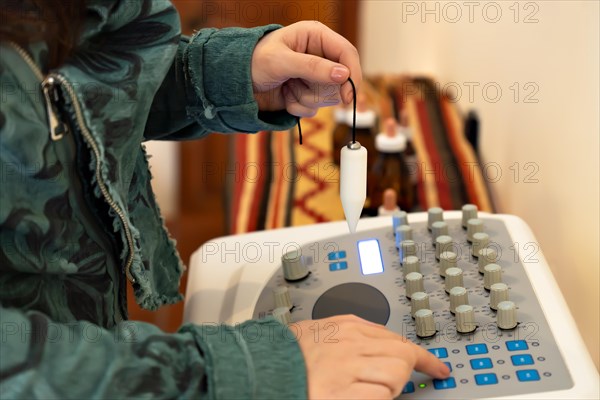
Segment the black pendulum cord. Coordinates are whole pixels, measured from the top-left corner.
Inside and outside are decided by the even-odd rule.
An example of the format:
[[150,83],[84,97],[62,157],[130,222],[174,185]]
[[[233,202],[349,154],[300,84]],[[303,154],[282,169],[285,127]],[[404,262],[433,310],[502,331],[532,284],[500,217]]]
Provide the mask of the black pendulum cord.
[[353,114],[352,135],[352,143],[356,143],[356,109],[357,105],[356,96],[356,88],[354,83],[352,79],[348,78],[353,90]]
[[[355,136],[356,136],[356,101],[356,88],[354,82],[349,76],[348,80],[350,83],[352,87],[353,91],[353,113],[352,136],[352,143],[356,142]],[[302,139],[302,131],[300,121],[300,117],[296,117],[298,129],[299,137],[299,143],[301,146],[303,142]]]
[[300,117],[297,117],[297,121],[299,137],[299,143],[301,146],[303,142],[302,139],[302,131],[300,121]]

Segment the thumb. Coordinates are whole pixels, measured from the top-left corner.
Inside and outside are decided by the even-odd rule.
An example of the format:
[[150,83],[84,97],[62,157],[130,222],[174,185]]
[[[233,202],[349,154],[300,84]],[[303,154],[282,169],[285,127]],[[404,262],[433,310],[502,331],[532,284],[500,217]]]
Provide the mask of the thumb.
[[316,83],[325,84],[329,83],[342,84],[346,82],[350,75],[349,69],[343,65],[318,56],[290,51],[286,55],[282,60],[283,73],[285,74],[287,79],[295,78],[299,78],[311,83]]

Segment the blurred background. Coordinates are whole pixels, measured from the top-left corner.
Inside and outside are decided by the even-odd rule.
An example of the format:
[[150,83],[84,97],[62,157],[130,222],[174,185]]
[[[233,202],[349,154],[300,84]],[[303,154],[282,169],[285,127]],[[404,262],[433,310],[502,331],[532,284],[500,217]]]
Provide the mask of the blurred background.
[[[599,362],[599,296],[600,244],[599,87],[599,3],[595,1],[484,1],[464,2],[375,0],[215,1],[173,0],[180,12],[184,34],[203,27],[256,26],[271,23],[289,24],[301,20],[319,20],[346,37],[359,48],[364,74],[371,77],[371,88],[398,86],[398,80],[416,82],[423,77],[462,120],[456,124],[468,135],[476,134],[476,140],[469,140],[475,152],[475,167],[485,183],[485,195],[493,211],[518,215],[530,225],[539,243],[517,244],[521,257],[535,257],[542,249],[597,366]],[[235,218],[227,200],[227,169],[232,157],[232,149],[246,145],[235,140],[236,135],[212,135],[195,143],[148,142],[154,179],[153,185],[164,216],[186,265],[192,252],[207,240],[234,232]],[[182,305],[169,306],[156,313],[142,311],[130,300],[131,318],[154,322],[167,331],[175,331],[181,322]],[[385,101],[367,95],[368,107],[381,111],[375,131],[382,130],[385,117],[395,117],[402,126],[402,113],[385,113]],[[340,210],[324,211],[327,220],[343,219]],[[286,224],[312,223],[292,215]],[[321,118],[334,121],[329,109]],[[333,121],[325,130],[333,130]]]

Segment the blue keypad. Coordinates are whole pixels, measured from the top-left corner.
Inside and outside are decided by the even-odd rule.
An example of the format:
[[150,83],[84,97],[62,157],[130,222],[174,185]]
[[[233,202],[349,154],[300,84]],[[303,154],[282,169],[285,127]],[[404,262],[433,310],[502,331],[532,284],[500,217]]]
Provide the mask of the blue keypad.
[[477,385],[489,385],[496,384],[499,382],[495,373],[488,373],[486,374],[479,374],[475,375],[475,380]]
[[332,252],[328,253],[328,259],[329,261],[333,261],[343,259],[347,258],[346,257],[346,251],[335,251],[337,252]]
[[401,393],[404,394],[413,393],[415,390],[415,386],[413,382],[411,381],[409,381],[405,386],[402,391]]
[[444,364],[448,367],[451,372],[452,372],[453,368],[452,370],[452,366],[450,362],[444,362]]
[[435,379],[433,380],[434,388],[437,390],[449,389],[456,388],[456,383],[454,378],[452,377],[443,380]]
[[474,344],[468,345],[466,346],[467,354],[470,355],[486,354],[488,353],[488,349],[486,344],[479,343],[481,344]]
[[340,262],[332,263],[329,265],[329,270],[332,271],[346,270],[348,267],[347,262],[343,261]]
[[523,340],[514,340],[512,341],[507,341],[506,344],[508,351],[520,351],[529,349],[527,343]]
[[443,358],[447,358],[448,356],[448,352],[446,348],[434,348],[432,349],[428,349],[428,351],[435,355],[437,357],[441,359]]
[[470,360],[470,362],[472,369],[476,370],[483,369],[488,369],[494,367],[490,358],[477,358],[479,359],[474,359]]
[[540,380],[540,376],[537,370],[533,369],[529,369],[531,370],[520,370],[516,372],[518,380],[522,382],[532,381],[536,381]]
[[511,360],[514,366],[529,365],[534,364],[534,361],[532,356],[528,354],[522,354],[520,355],[515,355],[511,356]]

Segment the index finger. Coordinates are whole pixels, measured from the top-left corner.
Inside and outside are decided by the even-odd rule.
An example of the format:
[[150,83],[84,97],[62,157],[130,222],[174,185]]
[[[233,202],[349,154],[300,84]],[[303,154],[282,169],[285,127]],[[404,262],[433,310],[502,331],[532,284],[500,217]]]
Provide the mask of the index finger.
[[420,372],[422,372],[438,379],[446,379],[450,374],[450,370],[443,362],[430,352],[419,346],[411,342],[410,344],[414,351],[416,356],[416,360],[414,369]]
[[[345,38],[332,30],[328,30],[323,33],[322,41],[323,53],[326,58],[344,65],[350,69],[350,76],[357,89],[362,84],[362,70],[360,64],[360,58],[357,49]],[[341,94],[343,101],[347,104],[351,103],[353,99],[353,92],[351,84],[348,82],[341,86]]]

